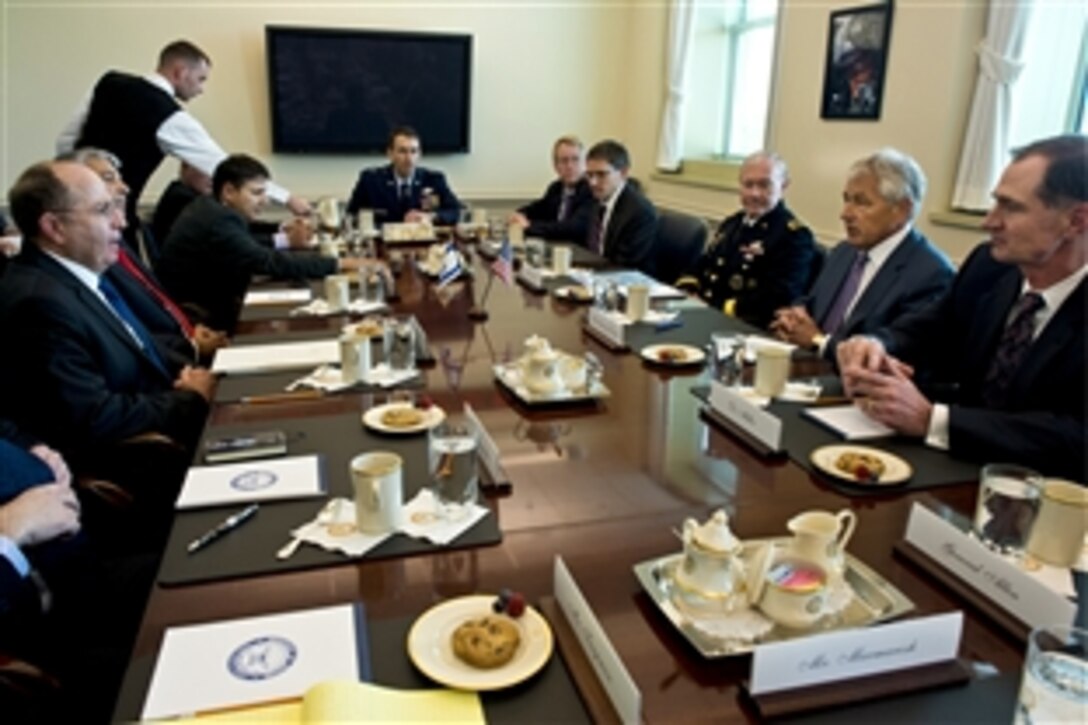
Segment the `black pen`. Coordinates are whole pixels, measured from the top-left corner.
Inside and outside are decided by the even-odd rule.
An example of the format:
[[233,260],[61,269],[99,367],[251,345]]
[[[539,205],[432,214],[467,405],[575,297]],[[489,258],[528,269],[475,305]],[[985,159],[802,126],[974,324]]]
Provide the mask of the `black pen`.
[[259,504],[254,503],[239,512],[234,514],[190,543],[187,548],[189,554],[195,553],[206,546],[250,519],[258,510]]

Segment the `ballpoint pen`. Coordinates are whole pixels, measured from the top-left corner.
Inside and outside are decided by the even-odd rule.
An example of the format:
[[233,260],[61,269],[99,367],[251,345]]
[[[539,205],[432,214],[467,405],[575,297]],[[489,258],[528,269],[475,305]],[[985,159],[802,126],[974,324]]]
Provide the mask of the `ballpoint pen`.
[[190,543],[187,548],[189,554],[195,553],[206,546],[250,519],[258,510],[259,504],[254,503],[239,512],[232,515]]

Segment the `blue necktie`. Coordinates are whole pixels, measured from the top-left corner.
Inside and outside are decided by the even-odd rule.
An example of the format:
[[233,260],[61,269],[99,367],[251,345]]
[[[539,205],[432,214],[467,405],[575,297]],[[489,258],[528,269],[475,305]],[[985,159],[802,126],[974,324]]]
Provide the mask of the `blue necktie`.
[[128,326],[150,361],[167,377],[171,377],[157,351],[153,341],[146,329],[125,301],[114,285],[102,275],[99,279],[99,289],[112,308],[117,314]]

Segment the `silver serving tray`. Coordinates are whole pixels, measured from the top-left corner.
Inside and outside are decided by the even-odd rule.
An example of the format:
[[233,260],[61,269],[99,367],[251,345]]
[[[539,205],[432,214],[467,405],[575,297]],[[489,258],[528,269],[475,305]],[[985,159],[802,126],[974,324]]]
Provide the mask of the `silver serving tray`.
[[[915,608],[914,603],[882,576],[850,554],[846,554],[845,582],[854,595],[849,604],[839,612],[828,614],[810,628],[803,630],[790,629],[776,624],[767,633],[752,640],[717,637],[696,627],[691,616],[683,611],[683,600],[689,596],[680,590],[671,574],[684,558],[683,553],[675,553],[634,565],[634,572],[642,586],[663,613],[705,658],[718,658],[749,654],[758,644],[795,639],[824,632],[862,627],[899,617]],[[758,545],[767,543],[781,545],[787,542],[787,537],[746,541],[741,557],[749,559]]]
[[[529,390],[522,382],[521,372],[517,361],[493,365],[493,371],[497,380],[523,402],[530,405],[550,404],[568,402],[579,402],[602,399],[610,396],[610,390],[601,382],[592,382],[583,387],[564,390],[554,394],[540,394]],[[571,357],[566,353],[558,353],[562,356]]]

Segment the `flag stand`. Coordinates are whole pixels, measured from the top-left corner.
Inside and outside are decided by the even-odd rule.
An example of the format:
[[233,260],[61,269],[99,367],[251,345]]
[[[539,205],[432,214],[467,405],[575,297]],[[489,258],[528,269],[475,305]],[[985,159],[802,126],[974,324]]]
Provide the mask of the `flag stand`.
[[489,272],[488,279],[479,305],[473,304],[468,311],[468,315],[469,319],[478,322],[486,321],[489,317],[489,313],[486,309],[486,304],[495,275],[494,272]]

